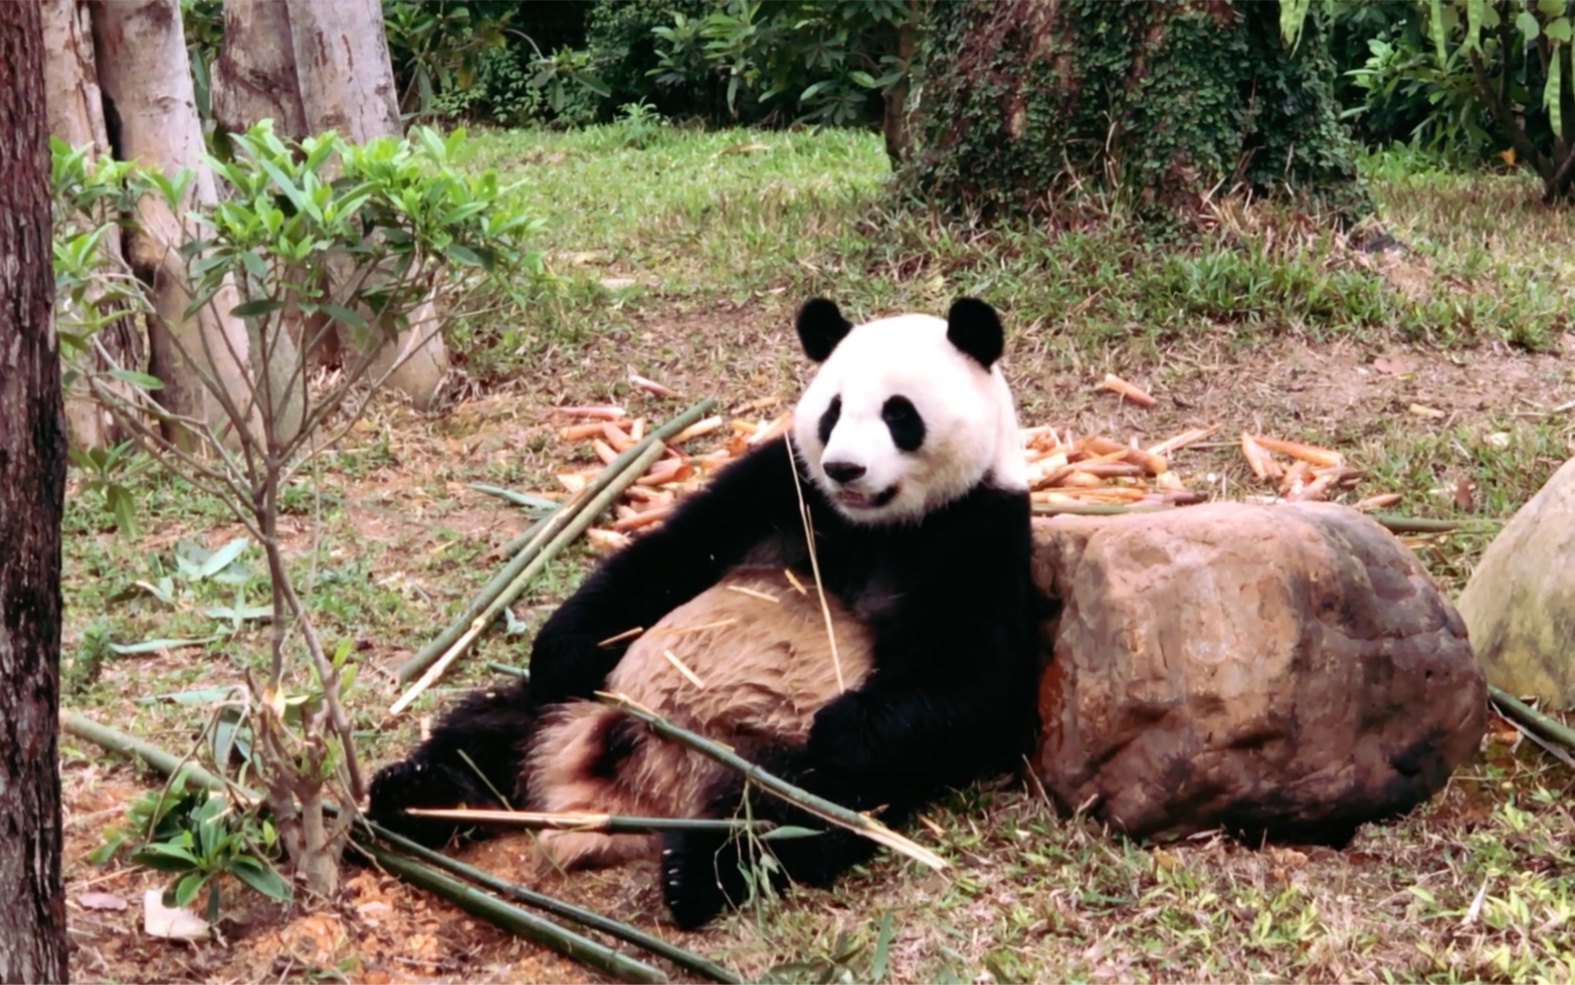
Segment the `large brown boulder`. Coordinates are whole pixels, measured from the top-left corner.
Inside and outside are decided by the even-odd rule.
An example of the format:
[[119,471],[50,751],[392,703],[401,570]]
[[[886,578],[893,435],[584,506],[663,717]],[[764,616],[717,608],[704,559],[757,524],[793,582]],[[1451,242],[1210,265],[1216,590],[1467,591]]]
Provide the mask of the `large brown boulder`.
[[1041,681],[1038,777],[1061,808],[1085,812],[1135,837],[1167,837],[1222,827],[1249,837],[1342,844],[1362,822],[1403,814],[1439,790],[1455,767],[1475,753],[1486,724],[1486,685],[1460,618],[1411,553],[1373,520],[1345,507],[1315,503],[1268,506],[1216,503],[1161,513],[1036,520],[1036,582],[1064,606],[1053,626],[1053,658]]
[[1459,600],[1459,609],[1468,626],[1475,648],[1490,682],[1516,695],[1535,695],[1559,709],[1575,706],[1575,543],[1575,461],[1566,462],[1516,514],[1488,546]]

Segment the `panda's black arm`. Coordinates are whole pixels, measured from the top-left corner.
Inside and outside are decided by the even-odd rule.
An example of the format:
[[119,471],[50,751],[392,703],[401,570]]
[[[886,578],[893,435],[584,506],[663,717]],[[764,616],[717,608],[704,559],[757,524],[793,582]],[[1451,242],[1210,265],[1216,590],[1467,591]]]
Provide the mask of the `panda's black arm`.
[[530,663],[533,696],[543,704],[593,695],[621,658],[628,643],[600,647],[599,643],[635,628],[648,628],[668,612],[704,591],[767,537],[802,530],[792,474],[793,459],[785,436],[761,446],[720,470],[703,489],[682,500],[666,521],[605,560],[549,618],[535,638]]
[[861,687],[827,704],[817,715],[809,736],[808,763],[831,791],[838,785],[881,790],[886,797],[918,796],[922,799],[941,787],[958,785],[1013,768],[1033,730],[1038,645],[1030,570],[1031,539],[1026,496],[981,495],[964,523],[934,532],[928,549],[917,560],[899,610],[886,619],[876,635],[873,673]]

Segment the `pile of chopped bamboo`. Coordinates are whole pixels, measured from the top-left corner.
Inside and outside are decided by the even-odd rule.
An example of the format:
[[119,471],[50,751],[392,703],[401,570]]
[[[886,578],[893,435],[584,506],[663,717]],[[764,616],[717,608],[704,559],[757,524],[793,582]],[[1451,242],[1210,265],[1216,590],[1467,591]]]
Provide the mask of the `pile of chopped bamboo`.
[[[1158,443],[1144,445],[1047,426],[1024,427],[1020,433],[1035,512],[1107,512],[1186,505],[1210,498],[1192,487],[1171,464],[1174,453],[1214,436],[1221,428],[1215,425],[1194,427]],[[668,439],[660,458],[625,490],[615,504],[613,520],[587,530],[586,536],[597,550],[610,551],[626,544],[632,534],[660,523],[680,496],[701,486],[713,473],[754,446],[784,434],[791,427],[792,410],[773,416],[755,417],[777,403],[768,399],[735,409],[733,415],[714,414],[693,423]],[[1242,432],[1239,449],[1254,476],[1269,488],[1244,498],[1261,502],[1321,501],[1354,487],[1365,474],[1347,463],[1342,453],[1314,445]],[[601,468],[646,435],[648,421],[617,406],[564,407],[558,412],[573,420],[557,430],[563,442],[584,443],[599,464],[556,475],[566,494],[574,495],[597,476]],[[1365,512],[1394,506],[1401,496],[1387,492],[1352,504]],[[1119,379],[1112,378],[1105,385],[1130,397]]]
[[[701,486],[709,476],[752,447],[784,434],[792,421],[790,410],[766,421],[713,415],[694,422],[666,440],[662,456],[630,484],[615,504],[613,520],[585,532],[589,543],[598,550],[609,551],[625,545],[631,534],[661,522],[672,509],[678,497]],[[648,420],[616,406],[563,407],[558,412],[579,422],[559,427],[560,440],[586,443],[599,464],[590,468],[560,472],[555,476],[567,494],[574,495],[597,476],[605,465],[641,440],[647,430]],[[708,436],[715,446],[705,451],[689,451],[685,446]],[[742,414],[770,407],[775,400],[757,401],[740,409]]]

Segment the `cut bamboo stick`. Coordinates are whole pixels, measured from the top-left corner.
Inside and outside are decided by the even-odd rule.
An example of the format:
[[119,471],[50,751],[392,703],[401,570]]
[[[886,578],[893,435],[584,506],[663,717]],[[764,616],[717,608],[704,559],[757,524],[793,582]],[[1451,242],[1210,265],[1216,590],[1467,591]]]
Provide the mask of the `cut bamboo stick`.
[[623,981],[639,983],[663,983],[669,979],[659,969],[503,901],[471,885],[374,844],[362,844],[363,848],[380,867],[413,885],[437,894],[469,913]]
[[1179,449],[1210,437],[1220,430],[1221,424],[1208,427],[1193,428],[1171,438],[1149,447],[1147,451],[1158,456],[1168,456]]
[[368,822],[366,826],[379,839],[422,861],[508,897],[645,949],[701,976],[724,985],[741,985],[743,979],[729,969],[629,925],[528,888],[504,880],[424,847],[376,824]]
[[1344,458],[1340,453],[1316,446],[1258,435],[1252,437],[1261,448],[1320,466],[1336,466],[1344,463]]
[[572,417],[578,417],[602,420],[617,420],[627,417],[628,413],[624,408],[613,405],[594,405],[592,406],[575,406],[555,408],[555,412],[565,414]]
[[1100,387],[1114,392],[1124,398],[1145,408],[1151,408],[1157,404],[1157,399],[1142,389],[1116,375],[1106,373]]
[[772,830],[775,826],[769,822],[750,821],[742,818],[713,819],[705,818],[669,818],[625,816],[596,812],[554,812],[456,808],[406,808],[405,813],[410,816],[486,824],[530,830],[563,830],[596,832],[612,834],[635,834],[674,831],[754,831],[762,833]]

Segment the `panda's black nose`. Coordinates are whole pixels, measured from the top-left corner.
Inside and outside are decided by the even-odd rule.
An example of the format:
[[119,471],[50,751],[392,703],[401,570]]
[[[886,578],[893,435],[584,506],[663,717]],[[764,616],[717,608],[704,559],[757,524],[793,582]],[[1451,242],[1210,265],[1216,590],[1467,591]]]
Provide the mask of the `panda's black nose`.
[[825,462],[822,467],[827,476],[839,484],[847,484],[863,476],[867,470],[864,466],[846,462]]

